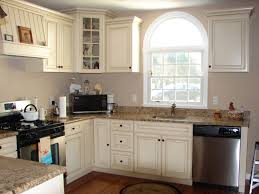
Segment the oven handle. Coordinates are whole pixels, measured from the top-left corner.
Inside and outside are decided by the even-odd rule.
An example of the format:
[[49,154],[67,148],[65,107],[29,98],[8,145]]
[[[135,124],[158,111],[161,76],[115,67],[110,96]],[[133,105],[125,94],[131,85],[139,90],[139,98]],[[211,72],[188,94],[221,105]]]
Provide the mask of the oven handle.
[[55,133],[50,135],[50,138],[53,139],[58,137],[65,136],[65,132],[63,131],[61,132]]

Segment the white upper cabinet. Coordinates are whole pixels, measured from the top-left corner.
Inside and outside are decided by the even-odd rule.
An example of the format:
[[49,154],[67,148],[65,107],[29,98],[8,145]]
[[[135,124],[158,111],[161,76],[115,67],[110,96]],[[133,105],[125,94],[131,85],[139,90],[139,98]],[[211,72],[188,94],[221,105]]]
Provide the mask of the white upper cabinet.
[[207,12],[209,29],[209,72],[249,72],[249,20],[251,12],[253,8],[244,8],[242,9],[221,10],[215,11],[211,11]]
[[45,25],[47,40],[47,44],[50,50],[49,57],[48,59],[44,61],[44,71],[47,72],[73,72],[74,68],[73,61],[73,22],[72,18],[68,17],[64,18],[57,18],[52,16],[52,17],[48,16],[45,20]]
[[80,73],[101,73],[105,72],[105,25],[106,19],[114,16],[109,12],[104,10],[82,9],[74,9],[72,10],[67,10],[64,12],[70,15],[75,18],[74,25],[74,40],[75,38],[74,45],[75,46],[74,53],[74,60],[76,64],[76,71]]
[[129,17],[125,18],[119,18],[108,20],[106,24],[107,32],[106,40],[107,46],[106,45],[107,61],[107,72],[139,72],[139,65],[140,61],[139,57],[140,53],[140,27],[141,19],[134,17]]

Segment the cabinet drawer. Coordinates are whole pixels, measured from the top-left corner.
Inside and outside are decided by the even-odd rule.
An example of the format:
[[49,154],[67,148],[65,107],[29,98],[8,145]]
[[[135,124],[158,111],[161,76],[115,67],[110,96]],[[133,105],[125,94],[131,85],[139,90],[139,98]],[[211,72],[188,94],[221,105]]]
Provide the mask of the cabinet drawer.
[[132,132],[133,130],[133,121],[119,120],[111,120],[111,130],[114,131],[125,131]]
[[129,151],[133,152],[133,133],[131,132],[126,132],[112,131],[111,138],[111,146],[112,150],[125,151]]
[[69,124],[65,125],[65,133],[66,137],[68,135],[76,134],[80,132],[81,132],[81,127],[80,123],[72,123],[74,124]]
[[133,171],[133,154],[128,152],[118,152],[112,151],[112,155],[111,166],[112,169],[115,169],[129,171]]
[[16,152],[17,148],[16,139],[15,135],[14,137],[4,138],[5,139],[0,139],[0,155],[3,155],[1,156],[14,152]]

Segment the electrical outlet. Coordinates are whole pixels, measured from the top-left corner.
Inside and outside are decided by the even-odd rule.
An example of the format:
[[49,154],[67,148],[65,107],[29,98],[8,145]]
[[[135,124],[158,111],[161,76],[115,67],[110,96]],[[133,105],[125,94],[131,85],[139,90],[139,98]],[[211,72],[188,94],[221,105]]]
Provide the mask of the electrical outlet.
[[219,97],[217,96],[213,96],[212,103],[214,106],[220,105],[219,104]]
[[49,99],[49,104],[50,108],[52,105],[52,101],[55,101],[55,98],[52,96],[50,96]]

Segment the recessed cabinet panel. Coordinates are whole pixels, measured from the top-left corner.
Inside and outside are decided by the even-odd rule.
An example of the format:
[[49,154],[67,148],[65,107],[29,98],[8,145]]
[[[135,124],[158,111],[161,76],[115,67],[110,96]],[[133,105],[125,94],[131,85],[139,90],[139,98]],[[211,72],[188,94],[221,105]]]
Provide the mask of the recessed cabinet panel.
[[208,12],[209,32],[209,72],[249,72],[249,19],[252,8],[245,8],[243,9],[222,10],[216,11],[212,11]]
[[63,26],[63,35],[62,39],[63,47],[63,51],[62,55],[63,61],[63,71],[67,71],[69,72],[73,71],[73,62],[72,58],[73,48],[73,42],[72,37],[73,39],[72,29],[72,25],[66,24],[64,25]]

